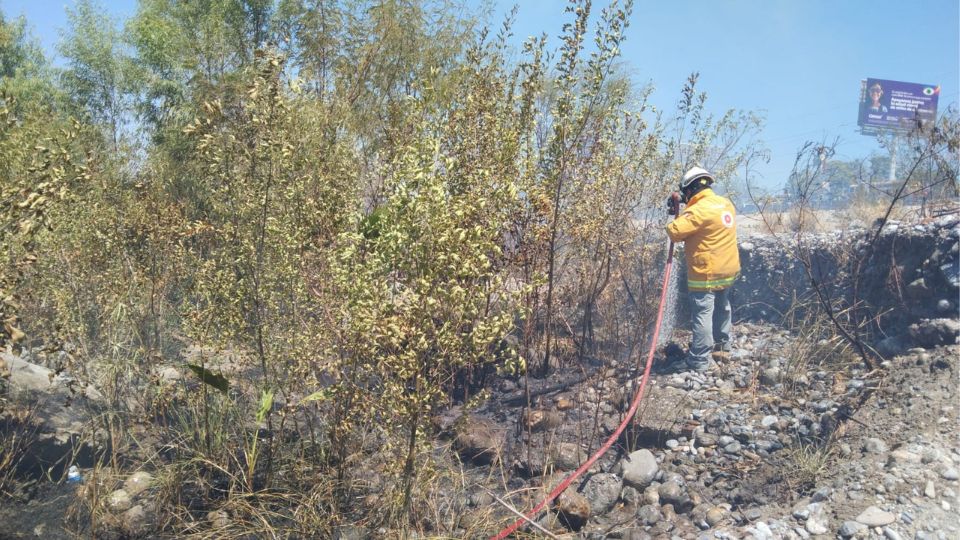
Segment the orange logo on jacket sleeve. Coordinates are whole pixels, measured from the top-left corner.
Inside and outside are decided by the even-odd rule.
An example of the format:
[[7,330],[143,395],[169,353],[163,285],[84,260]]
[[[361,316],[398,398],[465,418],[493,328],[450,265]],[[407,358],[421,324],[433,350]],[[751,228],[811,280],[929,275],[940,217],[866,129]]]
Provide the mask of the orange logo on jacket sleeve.
[[731,212],[725,210],[721,215],[721,220],[724,227],[729,228],[733,227],[734,223],[734,218]]

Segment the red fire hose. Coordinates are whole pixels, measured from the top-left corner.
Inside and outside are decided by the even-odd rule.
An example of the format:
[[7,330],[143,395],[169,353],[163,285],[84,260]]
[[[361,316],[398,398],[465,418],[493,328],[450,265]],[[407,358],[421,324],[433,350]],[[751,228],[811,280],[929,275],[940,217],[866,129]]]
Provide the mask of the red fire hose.
[[661,294],[654,329],[643,375],[639,388],[623,420],[615,431],[593,455],[575,471],[567,477],[539,503],[522,518],[500,531],[492,540],[502,540],[515,531],[524,523],[532,520],[543,508],[554,500],[577,478],[590,468],[593,463],[609,450],[622,433],[635,414],[644,393],[645,387],[648,381],[662,321],[673,260],[674,243],[671,239],[669,246],[668,257],[666,261]]

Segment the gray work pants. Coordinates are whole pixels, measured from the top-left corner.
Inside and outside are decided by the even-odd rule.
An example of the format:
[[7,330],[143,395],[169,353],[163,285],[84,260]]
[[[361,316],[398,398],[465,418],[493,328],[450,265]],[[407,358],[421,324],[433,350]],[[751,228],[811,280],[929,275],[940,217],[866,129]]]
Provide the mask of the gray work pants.
[[709,360],[715,344],[719,344],[721,350],[729,351],[730,345],[731,318],[732,314],[729,299],[730,288],[714,291],[689,291],[691,312],[692,332],[692,337],[689,349],[689,361],[694,364],[705,365]]

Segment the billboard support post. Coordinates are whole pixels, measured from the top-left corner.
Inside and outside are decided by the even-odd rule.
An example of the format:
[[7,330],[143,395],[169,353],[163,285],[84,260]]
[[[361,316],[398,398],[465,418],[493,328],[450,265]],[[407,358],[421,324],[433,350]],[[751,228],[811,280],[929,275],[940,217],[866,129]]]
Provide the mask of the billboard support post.
[[900,140],[899,134],[894,133],[892,137],[890,152],[888,180],[892,183],[896,180],[897,164],[897,150]]

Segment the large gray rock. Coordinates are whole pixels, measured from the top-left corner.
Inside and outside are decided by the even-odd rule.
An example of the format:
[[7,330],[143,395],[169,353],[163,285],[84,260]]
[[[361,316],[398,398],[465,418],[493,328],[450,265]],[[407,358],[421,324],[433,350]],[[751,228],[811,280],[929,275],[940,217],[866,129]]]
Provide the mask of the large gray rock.
[[637,518],[644,524],[649,526],[657,523],[663,519],[663,516],[658,505],[648,504],[640,507],[637,511]]
[[643,494],[643,499],[646,504],[660,505],[659,490],[659,485],[651,484],[644,489]]
[[131,508],[132,504],[132,500],[129,494],[124,489],[117,489],[108,496],[107,504],[110,509],[116,512],[123,512]]
[[756,540],[772,540],[775,538],[774,534],[769,525],[762,521],[755,522],[752,527],[749,527],[745,530]]
[[153,481],[153,477],[150,473],[143,471],[138,471],[131,475],[124,483],[123,489],[132,497],[136,497],[151,486]]
[[721,523],[726,519],[728,514],[725,508],[717,506],[715,506],[708,509],[705,515],[705,520],[709,527],[713,527]]
[[924,319],[917,323],[910,325],[908,332],[913,343],[918,346],[926,348],[932,348],[941,345],[956,344],[960,334],[960,321],[955,319],[941,318],[936,319]]
[[638,489],[643,489],[655,479],[659,470],[659,466],[654,455],[648,449],[640,449],[629,454],[625,459],[620,462],[620,466],[624,482],[629,485]]
[[588,456],[576,443],[562,442],[551,448],[551,459],[554,465],[557,469],[566,471],[575,470],[580,464],[582,460],[586,460]]
[[694,505],[681,484],[676,480],[671,479],[659,486],[658,491],[660,500],[663,504],[672,505],[675,510],[679,513],[683,513],[689,510]]
[[892,466],[908,464],[916,464],[921,463],[922,459],[921,455],[902,448],[891,451],[887,460],[887,466]]
[[0,352],[0,359],[2,363],[1,372],[8,376],[10,393],[20,393],[33,392],[38,394],[65,397],[69,395],[72,399],[77,394],[91,399],[102,400],[103,396],[91,386],[84,386],[74,383],[69,377],[62,373],[57,373],[43,366],[29,362],[16,355],[6,352]]
[[810,533],[816,535],[821,535],[826,534],[829,530],[829,517],[823,503],[812,503],[807,507],[809,511],[809,516],[806,520],[805,525],[805,529]]
[[884,511],[874,506],[870,506],[859,515],[856,517],[856,521],[870,527],[881,527],[895,522],[896,516],[892,513]]
[[902,540],[902,536],[895,530],[889,527],[885,527],[882,529],[884,537],[888,540]]
[[98,448],[90,443],[93,430],[91,417],[105,402],[104,398],[93,386],[81,384],[63,373],[59,374],[47,368],[24,360],[20,357],[6,352],[0,352],[0,370],[6,375],[5,394],[13,404],[21,403],[35,410],[35,417],[40,422],[37,438],[21,466],[34,469],[38,474],[45,474],[53,467],[67,467],[69,458],[81,466],[92,466]]
[[593,515],[600,515],[607,512],[619,499],[623,482],[617,475],[608,473],[601,473],[593,475],[589,478],[581,492],[583,496],[587,498]]

